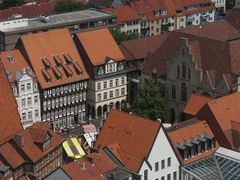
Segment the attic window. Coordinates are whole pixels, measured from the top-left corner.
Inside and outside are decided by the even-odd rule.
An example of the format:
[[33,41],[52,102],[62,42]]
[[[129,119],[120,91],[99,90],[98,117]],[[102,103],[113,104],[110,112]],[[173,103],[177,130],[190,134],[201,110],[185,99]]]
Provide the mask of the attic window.
[[182,10],[181,9],[177,9],[176,12],[177,13],[182,13]]
[[143,12],[142,11],[139,15],[141,16],[139,17],[145,18],[146,16],[147,15]]
[[163,10],[161,10],[161,15],[167,15],[167,10],[165,9]]
[[158,10],[154,10],[153,12],[155,16],[159,16],[159,11]]
[[27,73],[31,74],[32,73],[32,69],[29,67],[26,68]]
[[104,72],[102,67],[101,66],[98,70],[98,75],[102,75]]
[[119,71],[123,70],[123,64],[121,63],[119,63],[118,69]]
[[10,63],[14,62],[15,58],[12,56],[7,56],[7,58]]
[[72,59],[68,53],[62,55],[64,56],[66,63],[69,64],[67,65],[72,64],[73,59]]
[[12,77],[12,73],[10,71],[6,71],[6,75],[9,79],[10,78]]

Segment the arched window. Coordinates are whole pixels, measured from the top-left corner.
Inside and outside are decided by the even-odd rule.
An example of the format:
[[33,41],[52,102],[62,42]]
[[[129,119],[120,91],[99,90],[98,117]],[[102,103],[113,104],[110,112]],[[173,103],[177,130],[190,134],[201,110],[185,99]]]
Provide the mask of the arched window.
[[186,102],[187,100],[187,88],[185,83],[182,83],[181,88],[181,101]]
[[185,78],[186,78],[186,64],[184,62],[182,65],[182,77]]
[[185,49],[182,49],[182,56],[185,57]]
[[188,78],[190,81],[191,77],[191,70],[192,69],[188,68]]
[[172,87],[172,99],[176,99],[176,89],[174,85]]
[[180,77],[180,66],[178,64],[177,69],[177,77]]

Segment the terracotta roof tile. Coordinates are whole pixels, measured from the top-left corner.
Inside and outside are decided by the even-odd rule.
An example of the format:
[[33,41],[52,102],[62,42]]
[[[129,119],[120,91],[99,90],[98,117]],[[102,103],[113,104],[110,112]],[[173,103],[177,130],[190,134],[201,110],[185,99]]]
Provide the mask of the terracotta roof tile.
[[21,156],[17,150],[10,142],[6,142],[6,143],[1,145],[0,148],[0,156],[2,156],[7,162],[11,167],[15,169],[16,168],[24,163],[25,163],[25,159]]
[[109,114],[107,119],[95,144],[95,148],[103,148],[114,143],[118,143],[120,148],[118,151],[121,157],[121,160],[124,162],[125,168],[129,169],[136,172],[140,168],[143,158],[148,156],[149,153],[160,128],[160,123],[158,122],[147,119],[137,116],[115,110],[112,110]]
[[109,30],[105,28],[102,29],[101,29],[90,31],[77,33],[77,37],[83,47],[91,62],[94,66],[102,64],[104,64],[107,57],[111,58],[116,61],[120,61],[125,59],[125,58],[114,39],[111,34]]
[[[13,50],[5,51],[1,52],[0,57],[4,66],[5,71],[11,73],[11,76],[9,77],[8,78],[11,83],[12,84],[16,85],[16,79],[20,74],[18,73],[22,73],[25,69],[26,72],[29,67],[30,69],[30,67],[25,59],[22,55],[20,51],[16,49],[17,50]],[[35,79],[35,75],[34,72],[30,71],[32,72],[28,74],[31,76]],[[8,60],[10,59],[14,60],[12,61]]]
[[111,8],[107,8],[102,10],[108,12],[109,12],[117,14],[117,24],[122,24],[129,21],[133,21],[140,20],[141,18],[136,10],[130,6],[119,6],[121,7]]
[[14,97],[12,93],[12,90],[9,83],[7,78],[5,75],[5,71],[1,62],[0,64],[0,98],[0,125],[1,123],[0,130],[1,134],[0,139],[0,144],[1,144],[13,136],[13,135],[22,130],[22,127],[19,114],[17,109],[17,105]]
[[20,44],[22,43],[24,48],[20,50],[26,51],[27,58],[30,62],[37,77],[38,81],[43,89],[61,85],[75,82],[88,79],[89,77],[86,71],[81,58],[79,54],[68,29],[59,29],[57,30],[52,30],[45,32],[27,35],[20,38]]
[[[179,158],[183,164],[187,164],[207,156],[213,153],[216,149],[214,148],[213,150],[201,153],[201,155],[197,155],[194,157],[189,158],[185,160],[183,160],[178,151],[176,146],[179,144],[195,139],[203,135],[214,136],[213,133],[205,120],[199,121],[201,120],[193,119],[178,124],[169,128],[166,129],[166,130],[171,142],[175,148],[176,151]],[[216,148],[219,147],[218,141],[216,139]]]
[[132,60],[141,59],[145,58],[148,54],[153,53],[162,45],[167,38],[168,36],[168,34],[161,34],[163,35],[159,35],[138,39],[126,41],[121,42],[120,47],[124,55],[128,61]]
[[212,99],[209,97],[196,94],[192,94],[189,99],[186,106],[185,107],[183,111],[184,113],[189,114],[193,116],[195,116],[204,105],[210,100]]

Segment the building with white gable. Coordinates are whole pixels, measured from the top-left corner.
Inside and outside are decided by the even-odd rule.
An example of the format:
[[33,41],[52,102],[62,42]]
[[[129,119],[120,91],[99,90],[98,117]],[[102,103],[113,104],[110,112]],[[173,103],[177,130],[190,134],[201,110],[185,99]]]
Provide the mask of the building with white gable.
[[32,124],[36,122],[41,121],[41,112],[40,99],[37,81],[34,73],[27,63],[23,56],[22,55],[19,51],[20,50],[12,50],[10,51],[6,51],[1,53],[1,59],[5,69],[6,74],[11,85],[13,93],[15,97],[17,104],[19,113],[21,118],[21,122],[24,128],[31,126]]
[[142,180],[179,180],[179,166],[180,164],[162,125],[160,122],[151,120],[141,117],[116,110],[112,110],[109,114],[107,119],[104,125],[96,142],[95,147],[97,149],[103,149],[108,156],[116,163],[133,172],[140,174]]

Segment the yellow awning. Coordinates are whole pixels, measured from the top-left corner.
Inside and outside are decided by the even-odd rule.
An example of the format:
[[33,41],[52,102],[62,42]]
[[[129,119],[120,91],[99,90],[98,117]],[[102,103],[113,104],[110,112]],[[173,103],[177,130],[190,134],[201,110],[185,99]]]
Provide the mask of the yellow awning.
[[69,138],[63,143],[63,147],[69,157],[71,157],[77,159],[84,157],[86,155],[78,140],[76,139],[78,138],[72,137],[74,138]]

